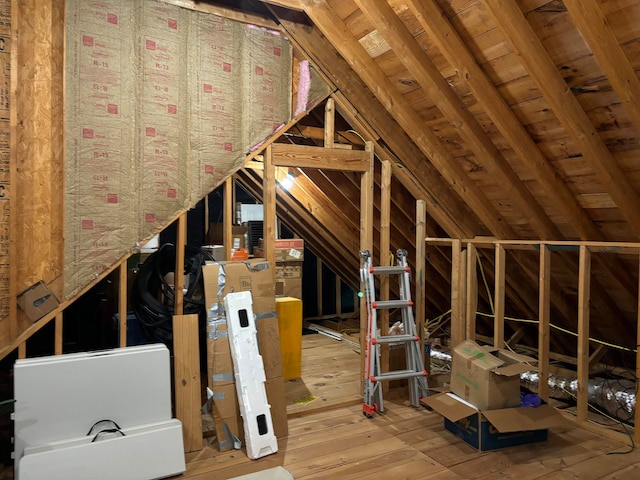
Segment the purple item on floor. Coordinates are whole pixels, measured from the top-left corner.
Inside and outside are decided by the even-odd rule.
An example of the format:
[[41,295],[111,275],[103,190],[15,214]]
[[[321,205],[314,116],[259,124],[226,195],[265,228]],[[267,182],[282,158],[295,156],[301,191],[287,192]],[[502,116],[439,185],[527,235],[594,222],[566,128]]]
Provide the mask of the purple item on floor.
[[540,397],[538,395],[534,394],[521,394],[521,402],[520,406],[523,407],[536,407],[540,406],[542,401]]

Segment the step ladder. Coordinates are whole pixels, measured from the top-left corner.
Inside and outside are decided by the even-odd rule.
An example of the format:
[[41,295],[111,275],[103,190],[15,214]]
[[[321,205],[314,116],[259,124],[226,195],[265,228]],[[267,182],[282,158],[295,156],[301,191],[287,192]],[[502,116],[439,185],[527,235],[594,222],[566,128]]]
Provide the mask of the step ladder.
[[[417,333],[413,315],[410,287],[410,268],[407,263],[407,251],[400,248],[397,252],[397,266],[372,266],[371,253],[367,249],[360,252],[362,263],[360,273],[366,301],[367,317],[367,332],[365,340],[365,354],[363,404],[363,414],[370,418],[376,413],[383,413],[382,381],[389,380],[408,379],[410,404],[415,407],[420,407],[419,399],[427,395],[428,389],[426,377],[427,373],[423,366],[420,348],[420,338]],[[386,372],[380,372],[380,345],[401,344],[405,347],[406,369]],[[401,309],[404,333],[399,335],[378,336],[377,309]],[[400,299],[381,301],[376,301],[374,276],[398,275],[400,294]]]

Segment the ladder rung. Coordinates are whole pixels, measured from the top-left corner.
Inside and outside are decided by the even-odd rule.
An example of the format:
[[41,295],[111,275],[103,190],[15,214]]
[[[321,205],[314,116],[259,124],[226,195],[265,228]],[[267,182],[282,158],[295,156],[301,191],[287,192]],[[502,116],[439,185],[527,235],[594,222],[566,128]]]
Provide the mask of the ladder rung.
[[370,380],[373,381],[396,380],[402,379],[406,379],[418,377],[427,376],[426,371],[422,371],[418,372],[411,370],[402,370],[396,371],[382,373],[376,376],[372,376]]
[[380,344],[401,343],[406,343],[414,341],[419,341],[419,337],[416,335],[412,335],[406,334],[404,335],[399,335],[383,336],[372,339],[372,344]]
[[401,308],[412,307],[414,303],[410,300],[405,300],[397,299],[399,300],[394,300],[378,301],[372,302],[371,306],[375,309],[382,309]]
[[370,267],[370,273],[375,275],[392,274],[399,274],[407,272],[410,272],[410,268],[407,264],[407,266],[380,266]]

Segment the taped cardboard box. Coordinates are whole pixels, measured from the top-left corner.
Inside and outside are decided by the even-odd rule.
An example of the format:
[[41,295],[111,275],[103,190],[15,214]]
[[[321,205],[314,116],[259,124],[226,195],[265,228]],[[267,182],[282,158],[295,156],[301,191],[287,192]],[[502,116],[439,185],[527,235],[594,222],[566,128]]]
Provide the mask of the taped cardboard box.
[[231,292],[250,291],[252,294],[253,310],[256,315],[268,312],[275,312],[275,288],[271,266],[263,259],[238,262],[229,261],[205,264],[202,268],[205,292],[205,298],[208,309],[215,303],[219,304],[222,310],[224,296]]
[[212,389],[213,392],[211,413],[214,419],[216,432],[216,439],[218,443],[218,447],[221,452],[230,450],[238,447],[238,444],[242,444],[244,440],[243,426],[239,408],[235,382],[223,384],[216,384]]
[[549,428],[563,425],[565,420],[555,408],[545,404],[535,407],[520,407],[490,410],[479,410],[453,393],[441,393],[428,397],[421,398],[421,403],[431,408],[444,417],[444,425],[446,429],[480,451],[492,450],[543,441],[547,440]]
[[[267,395],[274,424],[274,432],[279,439],[289,433],[286,423],[286,405],[280,394],[284,397],[284,389],[278,325],[275,310],[275,288],[272,272],[269,263],[263,260],[252,260],[245,262],[228,262],[210,263],[203,266],[203,275],[207,308],[207,352],[209,385],[214,393],[212,408],[217,434],[224,436],[219,438],[219,447],[221,451],[232,448],[232,439],[236,437],[243,440],[243,424],[236,419],[241,418],[234,378],[233,360],[230,348],[224,307],[224,297],[230,292],[248,291],[252,293],[253,310],[255,315],[259,349],[262,357],[265,371]],[[214,395],[222,389],[225,396]]]
[[481,410],[490,410],[503,408],[516,407],[520,404],[520,373],[537,369],[530,364],[536,363],[535,359],[527,356],[515,354],[506,350],[484,347],[471,340],[466,340],[452,349],[451,391]]

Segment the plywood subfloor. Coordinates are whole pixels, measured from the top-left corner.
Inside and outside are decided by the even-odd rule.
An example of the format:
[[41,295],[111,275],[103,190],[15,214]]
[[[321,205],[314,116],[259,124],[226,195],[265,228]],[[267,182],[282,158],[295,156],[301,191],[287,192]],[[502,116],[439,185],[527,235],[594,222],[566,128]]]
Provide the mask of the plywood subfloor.
[[[179,478],[200,479],[226,479],[279,466],[286,468],[296,479],[455,479],[580,480],[640,478],[640,450],[634,450],[628,454],[616,454],[628,450],[627,446],[576,426],[568,420],[565,426],[551,429],[547,442],[483,453],[478,452],[444,429],[442,417],[433,412],[408,406],[406,391],[395,390],[385,395],[385,413],[370,419],[363,416],[360,395],[359,358],[351,345],[320,335],[303,336],[302,380],[286,384],[289,416],[289,436],[279,441],[279,452],[257,460],[249,460],[243,450],[222,453],[207,445],[202,451],[187,455],[187,472]],[[291,403],[294,399],[313,394],[319,398],[306,405]]]
[[303,335],[302,362],[302,374],[301,378],[285,381],[285,392],[287,404],[287,413],[289,418],[340,406],[358,404],[362,403],[359,359],[359,349],[344,341],[339,341],[322,334]]
[[[433,412],[408,406],[406,391],[394,390],[384,396],[385,413],[370,419],[363,416],[360,394],[359,357],[350,344],[319,335],[303,336],[302,380],[287,383],[287,397],[289,402],[304,395],[314,395],[319,398],[306,405],[289,403],[289,436],[278,442],[279,452],[256,460],[248,459],[244,449],[220,453],[215,447],[215,437],[213,432],[205,436],[202,451],[187,454],[187,471],[176,479],[206,480],[227,479],[280,466],[288,470],[296,480],[315,479],[395,479],[560,480],[633,479],[640,478],[640,449],[624,455],[616,453],[628,451],[627,446],[576,426],[568,420],[565,426],[551,429],[546,442],[485,453],[478,452],[444,429],[442,417]],[[7,468],[0,472],[0,479],[12,479],[12,470]]]

